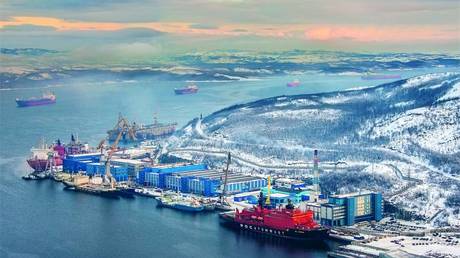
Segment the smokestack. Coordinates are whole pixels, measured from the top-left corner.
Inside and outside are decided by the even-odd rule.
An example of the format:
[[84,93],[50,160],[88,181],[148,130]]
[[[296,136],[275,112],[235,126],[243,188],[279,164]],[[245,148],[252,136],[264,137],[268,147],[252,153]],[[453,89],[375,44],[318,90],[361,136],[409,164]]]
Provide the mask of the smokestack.
[[319,196],[320,192],[319,181],[319,165],[318,150],[314,150],[314,156],[313,160],[314,166],[313,165],[314,179],[314,188],[316,196]]
[[318,154],[318,150],[314,150],[314,166],[316,170],[318,167],[319,161]]

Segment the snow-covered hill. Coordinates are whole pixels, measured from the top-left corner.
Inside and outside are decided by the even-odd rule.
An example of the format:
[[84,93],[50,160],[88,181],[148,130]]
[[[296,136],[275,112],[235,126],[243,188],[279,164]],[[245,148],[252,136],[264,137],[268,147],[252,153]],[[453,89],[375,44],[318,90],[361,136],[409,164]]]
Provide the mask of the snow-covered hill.
[[[285,165],[310,162],[312,149],[318,149],[323,164],[332,164],[341,161],[359,173],[356,177],[364,176],[361,180],[375,180],[371,182],[364,182],[368,187],[383,190],[388,197],[395,193],[405,196],[397,190],[409,183],[407,177],[422,179],[426,187],[435,191],[444,191],[443,196],[448,197],[460,190],[460,73],[444,73],[442,74],[430,74],[369,88],[319,94],[274,97],[249,103],[232,106],[214,113],[202,119],[194,119],[168,142],[168,150],[183,150],[174,154],[182,157],[200,159],[213,156],[208,152],[231,151],[240,158],[241,167],[264,170],[259,164],[268,165],[268,170],[279,167],[287,171],[296,172],[295,168],[282,167]],[[352,190],[356,187],[363,187],[363,183],[358,180],[347,181],[351,172],[329,172],[325,168],[323,187],[331,191]],[[377,163],[376,170],[385,166],[392,166],[371,178],[366,177],[370,172],[369,165]],[[445,198],[433,199],[431,206],[433,210],[444,209]],[[340,179],[343,183],[329,183]],[[405,200],[394,196],[395,200]],[[401,178],[395,179],[399,172]],[[424,211],[426,216],[432,213]]]

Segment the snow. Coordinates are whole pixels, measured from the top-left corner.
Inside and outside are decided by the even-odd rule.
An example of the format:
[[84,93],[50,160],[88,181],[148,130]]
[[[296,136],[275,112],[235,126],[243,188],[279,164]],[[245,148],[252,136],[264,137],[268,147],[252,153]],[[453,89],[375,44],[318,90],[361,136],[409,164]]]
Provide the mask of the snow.
[[366,94],[356,95],[343,95],[339,93],[335,96],[331,97],[324,97],[320,99],[322,103],[329,104],[338,104],[355,101],[356,100],[360,100],[370,97]]
[[392,105],[392,107],[403,107],[413,105],[416,103],[415,100],[410,100],[412,101],[406,101],[397,103]]
[[301,119],[309,119],[313,118],[320,119],[325,121],[338,119],[342,114],[342,112],[338,110],[330,109],[319,110],[315,109],[304,109],[306,110],[300,109],[302,110],[282,110],[263,113],[258,116],[269,118],[278,118]]
[[394,170],[389,166],[385,164],[381,163],[376,163],[378,164],[373,164],[364,168],[361,172],[365,172],[373,174],[378,174],[383,175],[389,177],[396,177],[396,174]]
[[415,240],[411,237],[403,236],[397,236],[393,237],[387,237],[371,242],[367,245],[374,247],[381,248],[389,250],[401,250],[411,254],[424,256],[428,256],[432,253],[437,253],[447,255],[457,255],[457,258],[460,253],[460,245],[451,245],[443,239],[439,237],[427,236],[428,241],[424,240]]
[[448,77],[454,74],[452,73],[441,73],[439,74],[428,74],[408,79],[401,87],[404,88],[418,87],[422,86],[427,83],[431,81],[436,79],[440,79]]
[[448,100],[458,98],[460,98],[460,83],[456,83],[450,90],[439,99],[439,101]]
[[[235,158],[235,169],[245,173],[256,171],[261,174],[271,173],[278,174],[308,175],[312,150],[319,149],[325,180],[330,173],[339,176],[353,172],[356,177],[370,182],[352,181],[347,187],[368,187],[382,190],[384,195],[402,207],[419,215],[429,218],[442,211],[435,219],[436,223],[460,224],[459,214],[443,204],[452,190],[445,189],[460,182],[460,177],[454,174],[459,165],[452,162],[452,157],[460,151],[460,101],[438,102],[440,98],[458,96],[460,74],[431,74],[380,86],[375,89],[358,90],[343,92],[270,98],[232,107],[216,112],[200,121],[196,119],[168,141],[168,148],[177,150],[174,155],[211,163],[222,162],[225,151],[231,151]],[[333,165],[338,161],[345,161],[344,165]],[[376,174],[375,179],[368,174]],[[384,96],[393,96],[387,100]],[[337,189],[344,187],[338,184]]]

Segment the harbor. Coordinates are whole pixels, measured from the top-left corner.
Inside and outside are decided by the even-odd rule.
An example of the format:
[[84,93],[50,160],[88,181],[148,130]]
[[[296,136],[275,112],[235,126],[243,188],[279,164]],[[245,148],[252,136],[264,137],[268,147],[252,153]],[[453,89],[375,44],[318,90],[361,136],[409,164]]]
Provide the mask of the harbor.
[[[454,231],[445,236],[424,226],[416,226],[384,217],[383,200],[381,193],[369,191],[328,196],[321,191],[319,184],[319,174],[320,168],[319,153],[316,149],[312,156],[313,165],[308,177],[303,179],[284,177],[273,178],[263,174],[256,176],[234,172],[232,168],[232,155],[228,153],[222,168],[212,167],[207,164],[190,162],[160,163],[156,159],[152,159],[159,150],[158,142],[145,142],[137,147],[119,147],[118,143],[122,140],[122,135],[130,129],[127,124],[125,128],[121,128],[112,145],[106,145],[104,139],[97,147],[91,147],[79,141],[72,135],[71,140],[68,144],[62,144],[59,140],[49,146],[42,142],[41,148],[31,148],[33,161],[43,159],[44,167],[28,162],[33,172],[23,177],[24,180],[43,180],[50,179],[63,184],[63,190],[112,199],[132,199],[136,196],[154,200],[157,209],[170,209],[180,213],[201,214],[210,212],[217,213],[219,222],[222,226],[238,231],[248,231],[252,234],[304,243],[311,245],[316,242],[322,244],[335,243],[336,248],[329,249],[328,256],[333,257],[378,257],[383,254],[389,257],[396,257],[401,254],[414,255],[422,253],[411,247],[416,245],[450,246],[455,250],[459,249],[458,232]],[[433,240],[428,236],[435,236],[442,241]],[[348,212],[356,207],[363,207],[359,210]],[[390,223],[401,229],[394,231],[395,226],[389,227]],[[137,153],[142,155],[125,155],[128,153]],[[427,243],[415,241],[426,239]]]
[[[54,179],[43,173],[36,174],[44,179],[27,181],[20,178],[32,171],[26,161],[31,157],[29,153],[31,146],[40,147],[42,135],[48,144],[60,139],[63,146],[71,141],[71,134],[82,144],[89,143],[89,153],[95,152],[100,153],[96,148],[108,129],[112,129],[117,120],[118,102],[107,101],[103,116],[94,113],[100,106],[95,104],[106,100],[106,90],[119,90],[126,86],[142,90],[142,94],[124,90],[117,92],[117,96],[127,95],[142,101],[142,105],[131,104],[137,110],[149,110],[137,114],[129,109],[123,111],[123,115],[137,123],[151,124],[154,105],[143,95],[171,94],[176,84],[159,87],[155,91],[141,85],[131,85],[122,82],[123,87],[109,85],[108,89],[96,88],[89,84],[55,90],[60,100],[56,105],[37,107],[39,109],[17,109],[13,102],[2,102],[2,117],[11,122],[10,126],[30,128],[27,132],[14,132],[5,127],[2,140],[11,148],[2,150],[2,171],[6,172],[1,189],[12,201],[4,199],[2,212],[7,220],[2,221],[2,228],[13,234],[1,239],[8,252],[19,253],[24,249],[24,241],[37,243],[26,248],[27,252],[48,256],[53,255],[68,257],[74,255],[92,257],[110,255],[118,255],[146,257],[153,254],[163,257],[187,255],[191,257],[238,257],[242,254],[233,250],[235,246],[249,256],[280,257],[303,257],[307,254],[316,257],[326,257],[330,249],[301,247],[287,242],[228,229],[219,223],[219,211],[191,213],[169,208],[158,208],[156,197],[167,191],[152,185],[143,185],[135,188],[135,198],[107,198],[82,192],[66,191],[62,181],[69,181],[73,173],[56,172]],[[211,105],[203,99],[206,95],[196,94],[185,103],[174,101],[171,96],[157,99],[168,110],[180,110],[167,117],[161,110],[158,115],[160,122],[176,122],[182,126],[194,116],[235,103],[235,98]],[[153,161],[144,154],[154,152],[157,148],[152,144],[143,146],[139,144],[136,148],[122,147],[111,160],[111,166],[120,166],[114,160],[121,159],[131,163],[141,162],[150,165]],[[240,193],[230,193],[226,202],[236,209],[252,208],[260,191],[256,190]],[[81,117],[66,116],[65,122],[52,123],[37,114],[35,110],[46,108],[47,116],[57,117],[74,112],[74,107],[83,102],[88,103],[89,107],[80,109]],[[276,87],[264,89],[261,95],[284,94],[283,87],[289,79],[283,78],[273,82]],[[267,82],[254,82],[247,90],[245,101],[256,97],[249,92],[258,91]],[[283,187],[273,190],[273,201],[279,201],[286,197],[286,182]],[[222,92],[202,83],[199,91],[205,90],[217,99]],[[220,166],[207,169],[211,180],[212,171],[223,173],[226,158],[223,153]],[[153,242],[160,246],[175,245],[175,249],[158,247],[154,251],[131,246],[152,246]],[[351,87],[359,84],[359,79],[346,77],[341,85]],[[339,235],[347,243],[355,240],[353,234],[341,231]],[[89,96],[78,95],[76,89],[91,90],[93,94]],[[237,82],[229,84],[229,89],[242,87],[246,83]],[[200,247],[204,241],[210,249],[204,254]],[[304,159],[311,163],[313,153],[309,151]],[[153,182],[154,174],[150,172],[147,182]],[[299,77],[304,84],[312,78]],[[19,94],[7,92],[13,100]],[[71,232],[66,237],[62,236],[63,230]],[[303,194],[299,193],[294,198],[301,200]],[[101,250],[101,243],[111,248]],[[322,161],[320,168],[330,165]],[[245,158],[235,154],[233,159]],[[230,164],[230,173],[236,168]],[[15,242],[8,239],[24,239]],[[81,244],[90,247],[83,250]],[[121,169],[120,180],[125,172]],[[189,195],[199,195],[192,193],[182,193]],[[65,248],[52,247],[57,245]]]

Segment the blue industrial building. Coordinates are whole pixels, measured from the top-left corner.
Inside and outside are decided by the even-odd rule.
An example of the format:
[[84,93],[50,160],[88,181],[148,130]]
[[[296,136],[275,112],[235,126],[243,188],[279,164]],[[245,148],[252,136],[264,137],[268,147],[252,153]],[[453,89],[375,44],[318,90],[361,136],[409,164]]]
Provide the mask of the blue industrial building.
[[[192,193],[207,196],[215,196],[219,194],[220,187],[223,182],[224,174],[222,171],[208,170],[207,166],[203,164],[198,164],[192,165],[184,164],[179,166],[175,165],[171,166],[167,166],[146,168],[140,172],[139,172],[138,183],[147,186],[155,187],[188,193]],[[230,173],[228,176],[227,185],[227,193],[231,194],[249,191],[259,190],[262,187],[266,186],[267,182],[266,179]]]
[[349,226],[362,221],[372,221],[370,220],[380,221],[383,216],[383,201],[381,193],[369,192],[358,193],[353,193],[341,195],[334,195],[330,196],[327,203],[321,204],[320,217],[320,221],[322,225],[331,226]]
[[83,154],[67,155],[65,159],[63,161],[63,171],[69,173],[76,173],[80,172],[88,170],[87,169],[87,164],[97,162],[101,161],[100,160],[101,154],[99,153],[89,153],[87,154]]
[[[87,153],[89,154],[84,154],[68,155],[63,161],[63,171],[69,173],[77,173],[81,172],[85,173],[90,176],[96,175],[105,175],[105,164],[99,162],[101,155],[100,153]],[[117,182],[128,181],[128,167],[120,166],[112,164],[110,167],[110,172]]]

